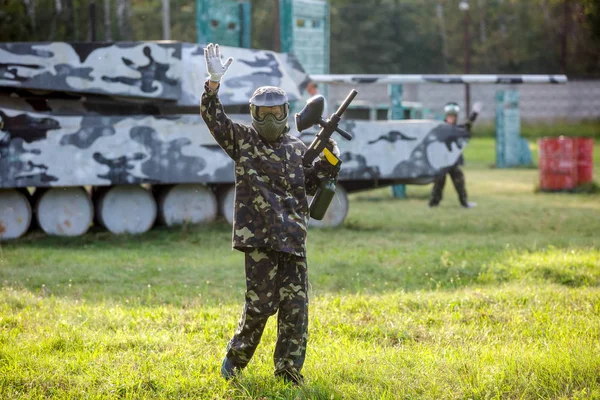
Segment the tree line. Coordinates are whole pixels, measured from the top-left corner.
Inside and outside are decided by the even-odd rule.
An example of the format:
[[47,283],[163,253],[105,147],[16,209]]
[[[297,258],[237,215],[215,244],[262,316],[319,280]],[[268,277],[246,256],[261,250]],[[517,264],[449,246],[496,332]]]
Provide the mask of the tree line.
[[[600,78],[600,0],[382,0],[329,0],[331,16],[330,33],[330,71],[335,73],[566,73],[571,78]],[[162,40],[162,0],[0,0],[0,41],[81,41]],[[253,0],[252,5],[252,48],[277,49],[275,30],[277,0]],[[170,0],[171,40],[196,42],[196,1]]]

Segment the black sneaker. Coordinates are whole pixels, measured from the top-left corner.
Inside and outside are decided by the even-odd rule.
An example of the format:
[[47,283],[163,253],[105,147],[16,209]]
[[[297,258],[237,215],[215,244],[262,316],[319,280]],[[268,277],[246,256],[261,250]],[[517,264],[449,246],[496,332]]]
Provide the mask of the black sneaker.
[[222,363],[221,370],[221,374],[224,379],[229,380],[233,379],[241,370],[241,368],[237,367],[226,357],[225,357]]
[[286,370],[279,372],[275,373],[275,376],[278,377],[282,378],[286,383],[290,383],[294,385],[299,386],[303,384],[304,382],[304,377],[299,372],[291,370]]

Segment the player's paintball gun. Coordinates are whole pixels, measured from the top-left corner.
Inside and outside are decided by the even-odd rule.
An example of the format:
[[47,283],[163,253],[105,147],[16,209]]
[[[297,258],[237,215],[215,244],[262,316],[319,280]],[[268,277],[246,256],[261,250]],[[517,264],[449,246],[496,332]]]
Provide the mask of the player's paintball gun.
[[[338,127],[341,117],[347,108],[358,93],[354,88],[348,95],[338,109],[329,119],[325,120],[321,117],[324,107],[324,98],[319,95],[312,97],[301,111],[295,115],[296,128],[300,132],[314,125],[319,125],[321,128],[313,141],[308,148],[303,158],[303,166],[310,167],[316,158],[323,152],[326,158],[332,165],[340,167],[342,162],[328,147],[330,138],[333,132],[337,132],[343,137],[348,140],[352,140],[353,136],[347,132]],[[310,216],[317,220],[321,220],[325,214],[334,195],[336,186],[335,180],[331,179],[322,181],[310,205]]]
[[477,118],[481,111],[483,107],[482,103],[478,102],[477,102],[472,106],[472,111],[467,121],[464,125],[468,132],[470,132],[473,124]]

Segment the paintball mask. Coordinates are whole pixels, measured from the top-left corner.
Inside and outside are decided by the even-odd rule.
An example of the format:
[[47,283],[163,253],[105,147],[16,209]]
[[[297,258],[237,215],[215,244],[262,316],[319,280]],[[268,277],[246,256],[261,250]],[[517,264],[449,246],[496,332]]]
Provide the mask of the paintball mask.
[[460,112],[460,108],[458,104],[453,102],[449,103],[447,103],[444,108],[444,112],[446,116],[451,115],[458,116],[458,115]]
[[257,88],[250,100],[250,108],[253,126],[264,139],[270,142],[274,141],[289,130],[288,124],[289,104],[286,93],[280,88],[269,86]]

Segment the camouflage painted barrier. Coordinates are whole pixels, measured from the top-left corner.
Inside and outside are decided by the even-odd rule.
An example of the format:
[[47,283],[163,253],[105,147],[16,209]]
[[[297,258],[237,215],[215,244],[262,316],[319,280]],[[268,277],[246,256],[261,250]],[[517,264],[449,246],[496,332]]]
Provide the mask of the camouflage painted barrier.
[[[172,185],[190,185],[197,194],[197,184],[205,185],[220,196],[222,202],[231,201],[227,193],[233,182],[233,163],[214,142],[199,114],[198,107],[205,75],[202,45],[174,42],[137,42],[133,43],[0,43],[0,115],[5,125],[0,132],[0,189],[35,188],[33,209],[50,187],[94,187],[88,206],[93,203],[99,221],[111,231],[138,233],[141,227],[153,224],[134,214],[130,225],[120,227],[118,218],[115,226],[106,226],[113,218],[108,218],[105,203],[110,199],[114,207],[128,207],[127,200],[147,204],[148,196],[135,188],[143,184],[152,187],[155,194]],[[457,161],[469,138],[465,131],[437,121],[342,121],[341,127],[354,135],[354,141],[339,141],[343,165],[340,178],[343,193],[399,183],[425,183]],[[251,123],[248,114],[238,114],[247,108],[250,95],[259,86],[270,85],[283,87],[292,102],[300,100],[308,77],[292,56],[266,51],[223,47],[223,54],[237,58],[220,89],[220,98],[234,120]],[[324,220],[324,225],[341,223],[347,212],[347,202],[341,210],[330,210],[339,217]],[[156,209],[155,204],[137,212],[149,215],[173,215]],[[66,225],[53,229],[51,233],[71,232]],[[186,217],[171,216],[160,220],[186,220]],[[303,132],[302,138],[309,142],[312,134]],[[176,200],[160,204],[180,204]],[[213,216],[216,205],[209,207]],[[219,209],[228,210],[227,203]]]

